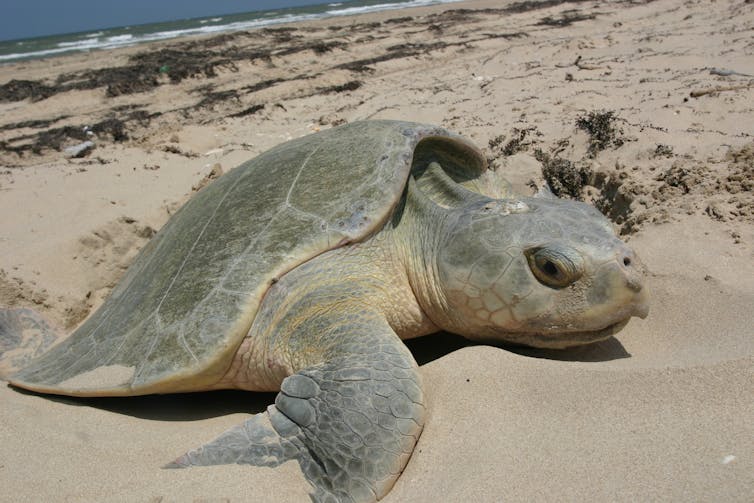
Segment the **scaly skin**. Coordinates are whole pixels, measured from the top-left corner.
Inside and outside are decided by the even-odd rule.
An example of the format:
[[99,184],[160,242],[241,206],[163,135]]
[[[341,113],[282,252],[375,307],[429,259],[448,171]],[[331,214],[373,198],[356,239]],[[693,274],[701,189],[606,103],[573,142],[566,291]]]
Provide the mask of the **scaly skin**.
[[288,459],[297,459],[305,476],[315,488],[315,501],[374,501],[387,493],[406,465],[424,424],[425,409],[418,365],[400,340],[438,330],[420,310],[397,252],[402,245],[388,228],[368,242],[328,252],[283,276],[269,291],[251,329],[229,371],[216,387],[255,389],[281,389],[274,406],[212,442],[179,458],[171,467],[233,463],[274,466]]

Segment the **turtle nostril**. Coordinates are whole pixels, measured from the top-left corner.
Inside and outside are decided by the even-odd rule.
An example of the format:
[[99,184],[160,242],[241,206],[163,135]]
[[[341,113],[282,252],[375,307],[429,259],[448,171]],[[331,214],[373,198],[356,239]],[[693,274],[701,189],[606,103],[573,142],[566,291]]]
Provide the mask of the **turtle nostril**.
[[631,265],[631,261],[630,257],[626,256],[625,258],[624,256],[623,262],[624,266],[628,267],[629,266]]

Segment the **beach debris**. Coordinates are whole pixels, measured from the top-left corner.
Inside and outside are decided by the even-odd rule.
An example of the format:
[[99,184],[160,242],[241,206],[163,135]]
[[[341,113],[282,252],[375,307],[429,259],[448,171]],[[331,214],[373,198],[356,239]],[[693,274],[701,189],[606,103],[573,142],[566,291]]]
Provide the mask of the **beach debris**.
[[164,145],[159,148],[165,152],[183,156],[189,158],[195,158],[200,156],[193,152],[184,151],[176,145]]
[[531,136],[542,136],[542,133],[534,126],[522,128],[513,128],[510,135],[510,139],[506,142],[507,137],[504,135],[499,135],[491,139],[488,143],[488,145],[493,155],[493,159],[501,156],[508,157],[522,151],[528,150],[535,142]]
[[[576,66],[579,70],[598,70],[602,69],[606,70],[610,70],[610,66],[602,66],[584,62],[582,56],[578,55],[576,59],[573,62],[567,63],[556,64],[555,67],[560,68],[568,68],[572,66]],[[573,80],[573,76],[570,74],[566,74],[566,80]]]
[[0,86],[0,103],[7,103],[21,101],[28,99],[32,101],[39,101],[50,96],[56,92],[54,88],[45,84],[40,81],[36,81],[14,79]]
[[589,140],[588,153],[590,157],[595,157],[597,153],[610,147],[618,148],[626,142],[622,130],[616,129],[615,122],[619,120],[614,111],[601,111],[597,112],[593,111],[576,119],[576,126],[589,134]]
[[348,121],[337,114],[333,113],[332,114],[324,115],[320,116],[317,122],[320,125],[325,125],[336,126],[344,124]]
[[754,75],[742,73],[735,71],[727,69],[710,68],[709,71],[710,74],[720,76],[735,76],[750,77],[754,77]]
[[721,209],[717,203],[711,202],[706,207],[704,211],[709,217],[720,221],[724,221],[726,220],[724,212]]
[[580,54],[575,61],[574,64],[576,66],[580,69],[583,70],[594,70],[608,68],[608,67],[601,66],[592,64],[586,63],[582,61],[582,57]]
[[229,117],[242,117],[255,114],[259,111],[263,110],[266,106],[263,104],[255,104],[240,111],[229,115]]
[[320,55],[330,52],[336,48],[340,49],[344,49],[348,46],[345,42],[341,41],[323,41],[321,42],[316,42],[310,45],[309,47],[315,54]]
[[202,86],[203,97],[194,108],[199,108],[212,107],[218,103],[222,103],[229,100],[233,100],[238,101],[239,94],[237,90],[234,89],[221,91],[209,91],[214,86],[210,85]]
[[325,94],[340,93],[344,92],[353,91],[363,86],[363,82],[357,80],[353,80],[340,85],[335,85],[331,86],[318,88],[317,90],[319,94]]
[[735,455],[727,455],[725,456],[724,456],[721,462],[725,465],[729,464],[737,459]]
[[551,156],[540,149],[536,149],[534,155],[537,160],[542,163],[542,174],[547,184],[551,190],[557,197],[581,200],[583,199],[582,191],[583,187],[589,183],[593,173],[590,167],[586,165],[579,165],[567,159],[555,156]]
[[206,175],[196,184],[192,187],[192,191],[196,192],[200,190],[216,179],[220,177],[223,173],[223,169],[220,163],[216,163],[212,165],[210,172]]
[[734,91],[753,88],[754,87],[754,83],[748,83],[750,84],[745,84],[729,86],[717,86],[712,88],[700,90],[691,91],[688,95],[693,98],[698,98],[706,95],[720,93],[718,92]]
[[95,142],[89,140],[79,144],[65,148],[64,152],[68,157],[75,158],[81,158],[89,155],[95,146]]
[[484,88],[494,81],[498,77],[492,76],[477,75],[472,73],[472,79],[475,81],[480,83],[480,88]]
[[672,146],[661,144],[657,144],[654,150],[652,151],[651,156],[654,158],[662,157],[667,158],[672,158],[674,155]]
[[535,23],[540,26],[563,27],[567,27],[576,22],[588,20],[592,20],[596,18],[596,14],[584,14],[574,9],[564,11],[560,17],[544,16],[539,22]]
[[34,129],[48,128],[52,124],[71,117],[68,115],[62,115],[51,119],[36,119],[10,123],[0,126],[0,131],[2,131],[27,128]]

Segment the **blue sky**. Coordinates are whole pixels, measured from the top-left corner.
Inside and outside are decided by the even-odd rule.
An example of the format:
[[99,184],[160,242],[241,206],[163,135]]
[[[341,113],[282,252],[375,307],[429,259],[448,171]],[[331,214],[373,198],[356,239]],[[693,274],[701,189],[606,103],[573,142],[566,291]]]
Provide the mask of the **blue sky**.
[[47,35],[85,31],[103,28],[198,17],[324,3],[329,3],[325,0],[115,0],[0,0],[0,40],[8,40]]

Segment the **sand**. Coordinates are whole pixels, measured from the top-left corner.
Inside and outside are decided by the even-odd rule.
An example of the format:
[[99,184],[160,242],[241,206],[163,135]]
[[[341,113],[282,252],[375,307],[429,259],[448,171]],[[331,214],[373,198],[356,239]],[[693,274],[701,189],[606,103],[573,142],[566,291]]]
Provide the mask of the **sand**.
[[[745,0],[720,0],[712,4],[663,0],[652,2],[557,2],[512,4],[479,1],[298,24],[272,29],[0,66],[0,87],[12,79],[39,81],[33,98],[12,97],[11,85],[0,90],[0,305],[34,307],[68,332],[100,304],[139,248],[205,180],[283,141],[340,123],[374,117],[439,123],[474,140],[522,193],[545,176],[560,190],[593,201],[611,217],[642,260],[653,304],[648,319],[632,321],[617,337],[591,347],[562,351],[523,350],[467,344],[449,335],[423,339],[411,345],[422,366],[430,410],[422,437],[405,471],[384,501],[751,501],[754,488],[754,108],[754,11]],[[161,465],[263,409],[275,396],[234,392],[110,399],[72,399],[37,395],[2,386],[0,392],[0,501],[307,501],[308,486],[294,462],[275,469],[233,466],[177,470],[160,470]],[[147,51],[173,66],[156,79],[132,57]],[[69,159],[62,150],[91,137],[97,145],[87,157]]]

